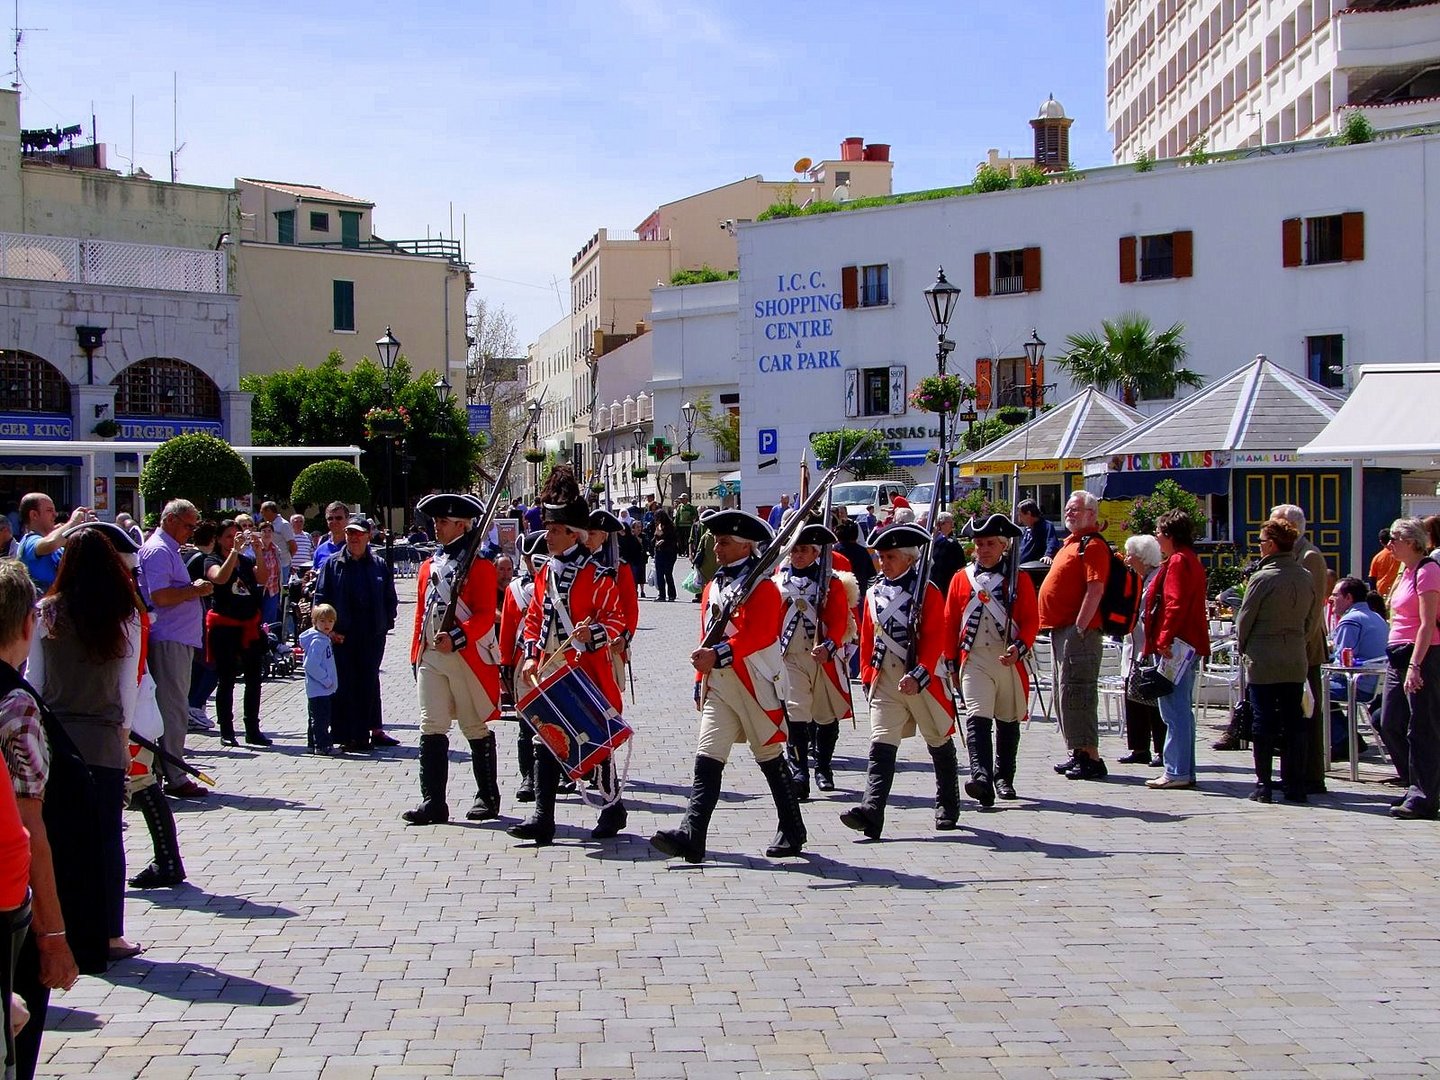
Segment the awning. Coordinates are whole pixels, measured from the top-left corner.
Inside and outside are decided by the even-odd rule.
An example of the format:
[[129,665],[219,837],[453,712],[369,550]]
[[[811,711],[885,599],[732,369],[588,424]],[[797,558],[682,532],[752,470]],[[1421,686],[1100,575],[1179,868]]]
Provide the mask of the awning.
[[741,470],[737,470],[732,472],[725,474],[719,478],[722,483],[733,484],[738,486],[741,482],[742,474]]
[[1361,365],[1355,388],[1328,425],[1308,443],[1299,447],[1298,454],[1309,457],[1366,459],[1399,468],[1429,468],[1440,455],[1440,424],[1435,423],[1436,401],[1440,399],[1440,364],[1414,364]]
[[[1150,495],[1161,480],[1173,480],[1187,492],[1197,496],[1229,494],[1231,471],[1227,469],[1211,469],[1189,469],[1122,472],[1109,472],[1097,477],[1087,477],[1086,486],[1093,494],[1108,499],[1119,499]],[[1090,479],[1103,480],[1103,493],[1091,487]]]

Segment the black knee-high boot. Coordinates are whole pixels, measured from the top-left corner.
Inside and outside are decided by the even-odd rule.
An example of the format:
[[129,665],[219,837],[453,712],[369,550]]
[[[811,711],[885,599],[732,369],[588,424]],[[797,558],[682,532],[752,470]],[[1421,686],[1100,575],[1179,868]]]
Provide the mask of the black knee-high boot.
[[[601,810],[596,825],[590,834],[592,839],[607,839],[618,835],[628,822],[628,813],[621,797],[617,797],[615,802]],[[608,759],[597,768],[598,787],[608,793],[618,781],[612,758]]]
[[789,768],[782,756],[761,763],[760,768],[766,779],[776,806],[777,814],[777,831],[775,837],[766,850],[767,857],[776,858],[801,855],[807,835],[800,806],[798,795],[789,772]]
[[151,836],[154,853],[153,861],[128,882],[131,887],[141,889],[168,887],[183,883],[186,876],[180,854],[175,819],[158,783],[135,792],[130,796],[130,805],[141,812]]
[[491,734],[483,738],[468,740],[472,756],[472,769],[477,787],[477,794],[472,806],[466,813],[467,820],[478,821],[491,820],[500,816],[501,801],[498,783],[498,759],[495,736]]
[[860,805],[842,814],[839,820],[848,827],[863,832],[868,839],[877,839],[882,835],[885,809],[894,777],[898,747],[878,742],[870,746],[866,790]]
[[811,737],[814,726],[810,721],[796,721],[788,724],[787,752],[785,756],[788,761],[797,798],[801,801],[808,801],[810,794],[809,756]]
[[994,754],[992,736],[993,721],[991,717],[976,716],[967,718],[965,722],[965,737],[971,777],[965,784],[965,793],[985,807],[992,806],[995,800],[994,777]]
[[517,762],[521,780],[515,796],[517,802],[530,802],[534,800],[534,734],[528,724],[521,720],[518,724],[519,732],[517,746]]
[[1014,783],[1021,732],[1021,723],[997,720],[995,726],[996,763],[995,788],[1000,798],[1010,800],[1017,799]]
[[813,724],[814,758],[815,785],[821,791],[834,791],[834,783],[832,763],[834,751],[837,745],[840,726],[838,722],[827,724]]
[[446,802],[446,792],[448,781],[448,735],[440,734],[421,735],[420,744],[420,784],[422,800],[418,806],[401,814],[404,821],[412,825],[428,825],[448,822],[448,806]]
[[709,823],[719,799],[724,763],[704,755],[696,755],[692,793],[683,821],[678,829],[657,831],[651,838],[652,846],[667,856],[680,857],[691,863],[701,863],[705,857]]
[[535,804],[531,817],[508,828],[508,834],[518,839],[533,840],[537,848],[553,844],[555,829],[554,806],[561,773],[560,764],[548,749],[536,748],[534,764],[535,790]]
[[[934,765],[936,780],[935,822],[937,829],[952,830],[957,827],[959,808],[959,776],[957,747],[952,739],[948,739],[940,746],[928,748]],[[970,783],[965,788],[970,792]]]

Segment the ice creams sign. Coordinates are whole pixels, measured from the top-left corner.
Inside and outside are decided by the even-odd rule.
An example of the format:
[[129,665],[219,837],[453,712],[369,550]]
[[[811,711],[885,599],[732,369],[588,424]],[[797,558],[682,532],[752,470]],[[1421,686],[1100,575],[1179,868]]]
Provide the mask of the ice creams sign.
[[831,290],[821,270],[777,274],[773,280],[773,295],[754,301],[753,315],[759,339],[757,365],[761,373],[802,371],[841,367],[840,351],[829,345],[834,331],[832,314],[843,309],[841,293]]

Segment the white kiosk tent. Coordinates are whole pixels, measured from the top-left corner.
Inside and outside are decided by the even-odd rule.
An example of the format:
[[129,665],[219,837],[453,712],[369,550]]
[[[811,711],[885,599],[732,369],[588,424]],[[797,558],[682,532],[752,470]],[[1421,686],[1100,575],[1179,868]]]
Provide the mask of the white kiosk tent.
[[[0,444],[0,455],[7,459],[33,458],[52,459],[57,457],[76,458],[81,462],[81,492],[94,491],[95,464],[97,456],[137,455],[137,471],[143,469],[146,458],[155,452],[163,443],[155,441],[78,440],[7,440]],[[250,468],[255,458],[268,457],[302,457],[316,460],[349,459],[358,469],[362,450],[358,446],[232,446]],[[136,492],[136,519],[143,520],[146,510],[143,494]],[[112,510],[106,517],[114,518]]]
[[[1298,449],[1299,456],[1352,460],[1355,480],[1351,488],[1351,519],[1361,520],[1363,505],[1362,465],[1406,470],[1403,490],[1434,495],[1440,475],[1440,425],[1435,421],[1436,402],[1440,400],[1440,364],[1430,363],[1364,365],[1358,368],[1356,386],[1330,423],[1308,443]],[[1360,529],[1351,530],[1351,566],[1363,567]]]

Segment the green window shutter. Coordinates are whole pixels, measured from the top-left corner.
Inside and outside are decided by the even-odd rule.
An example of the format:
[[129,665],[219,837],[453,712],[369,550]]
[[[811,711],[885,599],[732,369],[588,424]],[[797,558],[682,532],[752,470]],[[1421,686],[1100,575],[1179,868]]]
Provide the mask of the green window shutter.
[[336,279],[333,283],[333,329],[339,331],[355,331],[354,282]]

